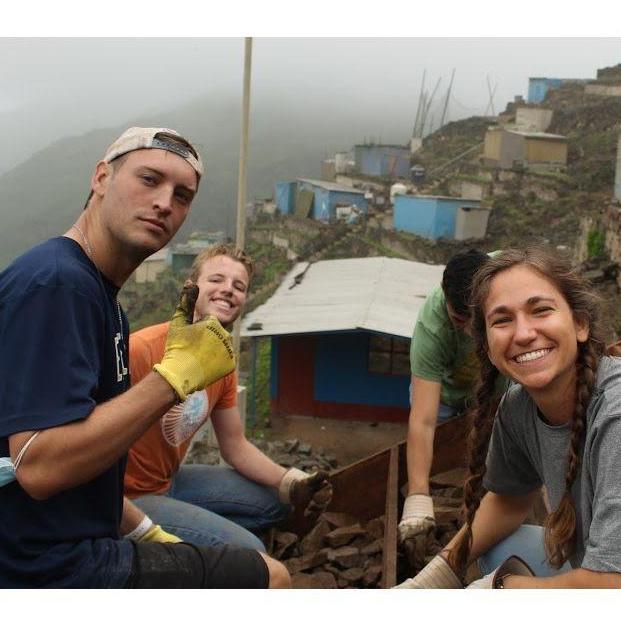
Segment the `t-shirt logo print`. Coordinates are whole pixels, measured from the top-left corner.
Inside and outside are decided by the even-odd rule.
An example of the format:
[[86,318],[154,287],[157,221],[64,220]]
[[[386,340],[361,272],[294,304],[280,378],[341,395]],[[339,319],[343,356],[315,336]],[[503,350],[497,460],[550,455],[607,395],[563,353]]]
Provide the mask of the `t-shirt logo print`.
[[192,393],[185,402],[172,407],[161,419],[161,426],[162,434],[167,443],[173,446],[178,447],[185,441],[189,439],[208,417],[209,413],[209,399],[205,390]]
[[126,375],[127,377],[128,371],[124,358],[124,346],[122,337],[120,333],[117,333],[114,340],[115,344],[116,361],[117,371],[117,382],[121,382]]

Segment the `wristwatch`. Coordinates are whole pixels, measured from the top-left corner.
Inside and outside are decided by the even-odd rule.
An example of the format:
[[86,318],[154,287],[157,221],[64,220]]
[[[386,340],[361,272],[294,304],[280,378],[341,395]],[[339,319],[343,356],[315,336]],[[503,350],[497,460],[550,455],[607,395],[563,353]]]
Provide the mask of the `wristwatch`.
[[505,589],[504,580],[511,575],[507,573],[497,576],[494,580],[492,589]]

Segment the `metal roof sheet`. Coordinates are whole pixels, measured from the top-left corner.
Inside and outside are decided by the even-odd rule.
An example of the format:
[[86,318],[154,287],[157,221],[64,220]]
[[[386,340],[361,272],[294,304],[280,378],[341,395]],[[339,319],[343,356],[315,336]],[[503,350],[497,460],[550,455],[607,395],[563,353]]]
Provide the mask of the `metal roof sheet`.
[[[270,299],[242,319],[241,336],[264,336],[356,330],[360,329],[410,338],[419,311],[432,289],[440,283],[444,266],[384,257],[330,260],[313,263],[298,263],[288,274]],[[301,276],[299,284],[295,284],[296,276]],[[261,329],[249,329],[254,325]]]
[[308,183],[315,186],[320,187],[329,191],[345,192],[350,193],[360,194],[364,194],[365,192],[361,190],[351,187],[331,182],[306,178],[298,178],[298,181]]

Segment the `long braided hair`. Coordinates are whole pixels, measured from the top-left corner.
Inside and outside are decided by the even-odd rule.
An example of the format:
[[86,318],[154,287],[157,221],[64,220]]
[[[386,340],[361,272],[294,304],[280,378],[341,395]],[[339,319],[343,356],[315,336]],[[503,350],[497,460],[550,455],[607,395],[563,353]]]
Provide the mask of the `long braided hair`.
[[589,328],[587,342],[577,344],[575,406],[572,420],[571,437],[565,481],[565,492],[558,506],[547,518],[545,526],[545,541],[546,555],[551,565],[559,568],[567,559],[575,547],[576,513],[570,490],[581,465],[581,445],[585,432],[585,416],[595,383],[597,368],[605,349],[601,325],[599,300],[586,281],[579,276],[566,261],[541,248],[532,248],[506,250],[480,268],[473,282],[471,299],[472,313],[472,333],[480,366],[480,377],[477,385],[472,427],[469,440],[469,472],[465,485],[463,512],[465,524],[462,535],[450,555],[449,560],[458,575],[464,576],[472,542],[472,525],[476,512],[485,493],[482,483],[486,470],[486,458],[496,412],[497,401],[494,396],[498,371],[489,361],[484,306],[494,277],[501,272],[518,265],[530,267],[552,282],[565,299],[576,321],[584,322]]

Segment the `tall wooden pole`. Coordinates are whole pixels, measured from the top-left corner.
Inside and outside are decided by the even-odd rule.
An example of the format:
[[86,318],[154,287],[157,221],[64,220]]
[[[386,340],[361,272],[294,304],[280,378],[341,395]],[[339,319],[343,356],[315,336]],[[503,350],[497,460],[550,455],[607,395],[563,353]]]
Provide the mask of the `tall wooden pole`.
[[[236,248],[243,250],[245,246],[246,200],[246,178],[249,122],[252,46],[252,37],[246,37],[244,51],[243,103],[239,163],[237,209],[236,238]],[[235,322],[233,337],[236,358],[239,359],[240,341],[240,320]]]

